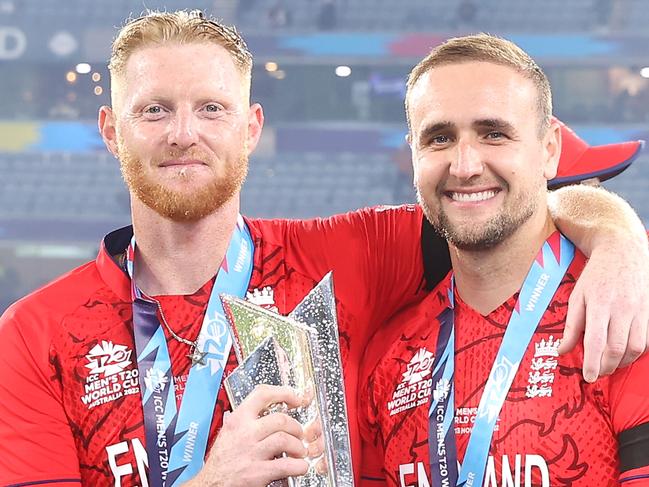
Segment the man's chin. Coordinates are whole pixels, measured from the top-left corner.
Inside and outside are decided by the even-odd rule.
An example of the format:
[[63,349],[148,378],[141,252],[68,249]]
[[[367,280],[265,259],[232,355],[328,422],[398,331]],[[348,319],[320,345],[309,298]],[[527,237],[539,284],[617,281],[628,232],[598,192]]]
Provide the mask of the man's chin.
[[189,201],[177,201],[172,203],[151,205],[150,208],[163,217],[169,220],[180,223],[191,223],[199,221],[204,218],[217,211],[225,204],[225,201],[218,200],[218,201],[203,202]]
[[474,220],[470,220],[458,222],[451,222],[446,215],[441,215],[434,225],[438,232],[451,244],[458,249],[468,251],[474,251],[489,250],[502,242],[509,235],[508,226],[498,218],[482,222]]
[[173,191],[166,187],[158,186],[144,190],[136,191],[135,195],[141,202],[163,218],[176,222],[190,223],[198,221],[217,211],[221,208],[237,194],[237,187],[218,187],[213,184],[208,187],[178,190]]
[[166,219],[176,223],[195,223],[203,219],[213,212],[207,211],[197,211],[194,209],[187,209],[178,208],[174,209],[161,211],[154,209],[159,215]]
[[502,236],[498,235],[488,235],[490,236],[482,235],[452,235],[447,238],[450,244],[451,244],[459,250],[472,252],[483,251],[493,248],[502,242]]

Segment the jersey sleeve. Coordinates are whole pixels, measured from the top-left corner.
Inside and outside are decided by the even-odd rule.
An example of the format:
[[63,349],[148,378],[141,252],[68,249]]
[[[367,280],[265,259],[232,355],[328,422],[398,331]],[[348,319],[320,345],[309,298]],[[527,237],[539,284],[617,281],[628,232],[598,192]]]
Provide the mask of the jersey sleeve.
[[298,261],[308,274],[321,276],[332,269],[334,274],[334,283],[337,297],[346,299],[353,306],[366,312],[368,320],[375,324],[384,321],[400,307],[413,300],[424,284],[424,268],[422,252],[421,233],[423,216],[420,209],[412,204],[397,207],[365,209],[324,219],[311,220],[304,222],[293,222],[288,231],[287,245],[293,261]]
[[46,333],[32,321],[40,319],[38,314],[29,310],[28,303],[22,301],[9,308],[0,319],[0,485],[55,485],[59,487],[80,486],[79,466],[73,437],[62,405],[61,394],[52,378],[55,373],[49,359],[50,343]]
[[611,418],[613,429],[618,439],[618,451],[620,463],[620,483],[625,486],[649,486],[649,390],[646,385],[646,379],[649,374],[649,355],[646,354],[628,367],[618,370],[611,376],[609,386]]

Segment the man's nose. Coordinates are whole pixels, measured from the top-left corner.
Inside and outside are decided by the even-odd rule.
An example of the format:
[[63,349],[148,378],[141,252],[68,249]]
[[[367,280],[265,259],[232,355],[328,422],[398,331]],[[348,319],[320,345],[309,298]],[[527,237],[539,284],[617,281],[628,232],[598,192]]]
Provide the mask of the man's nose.
[[481,154],[478,148],[470,141],[460,141],[457,145],[454,152],[453,159],[450,166],[450,174],[459,179],[468,179],[482,173],[484,168]]
[[176,111],[170,125],[168,139],[168,143],[173,146],[183,149],[189,148],[190,147],[198,142],[198,130],[196,116],[192,110],[180,108]]

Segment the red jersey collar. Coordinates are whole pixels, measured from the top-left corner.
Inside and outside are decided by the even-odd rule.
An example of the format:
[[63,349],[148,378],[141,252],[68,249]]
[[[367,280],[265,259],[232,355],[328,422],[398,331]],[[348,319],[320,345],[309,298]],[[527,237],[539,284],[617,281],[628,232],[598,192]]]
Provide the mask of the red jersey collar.
[[[130,279],[125,269],[121,268],[113,257],[124,252],[128,246],[133,235],[133,227],[130,225],[125,227],[118,229],[106,235],[102,241],[98,254],[95,261],[97,269],[102,279],[119,298],[126,301],[131,301]],[[249,219],[245,219],[254,242],[258,234],[256,228]],[[253,263],[255,268],[260,266],[260,253],[255,250],[253,257]]]
[[126,271],[120,267],[113,257],[114,255],[118,255],[125,251],[133,234],[133,230],[132,226],[127,226],[114,231],[105,236],[102,242],[95,262],[99,273],[102,279],[119,298],[125,301],[131,301],[130,280]]

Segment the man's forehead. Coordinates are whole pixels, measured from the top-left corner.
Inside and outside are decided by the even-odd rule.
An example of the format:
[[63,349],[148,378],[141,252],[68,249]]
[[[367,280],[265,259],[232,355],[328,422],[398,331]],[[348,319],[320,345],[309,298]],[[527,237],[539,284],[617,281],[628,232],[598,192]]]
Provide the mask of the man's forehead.
[[244,81],[243,76],[226,49],[214,43],[190,43],[149,46],[145,46],[134,51],[128,59],[122,72],[113,76],[114,85],[118,92],[124,89],[132,95],[161,90],[186,92],[195,90],[197,95],[203,96],[213,91],[238,93],[240,90],[244,94]]
[[456,63],[450,63],[432,67],[421,75],[411,89],[411,95],[416,96],[431,95],[431,88],[459,91],[460,89],[473,88],[477,89],[486,87],[507,89],[510,85],[519,85],[534,89],[534,82],[521,71],[512,66],[494,62],[484,61],[465,61]]
[[126,73],[142,70],[161,70],[174,68],[179,62],[199,63],[207,68],[211,64],[236,69],[236,65],[229,52],[222,46],[213,42],[193,42],[183,43],[171,41],[166,43],[140,46],[132,52],[125,63],[125,69]]
[[485,62],[467,62],[439,66],[428,71],[419,78],[410,92],[409,105],[411,119],[416,125],[449,122],[465,125],[475,125],[477,121],[483,121],[503,119],[506,112],[527,112],[536,106],[537,93],[533,82],[511,67]]

